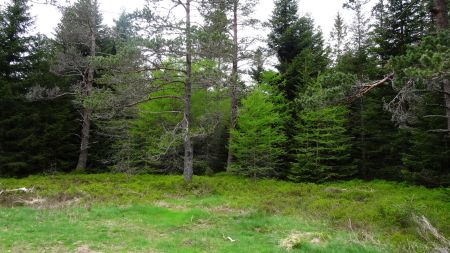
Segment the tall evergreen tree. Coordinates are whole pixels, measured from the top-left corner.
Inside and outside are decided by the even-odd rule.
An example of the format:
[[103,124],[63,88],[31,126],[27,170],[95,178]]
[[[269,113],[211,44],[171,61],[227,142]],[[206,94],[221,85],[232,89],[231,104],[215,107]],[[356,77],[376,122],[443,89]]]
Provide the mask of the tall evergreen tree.
[[270,21],[270,26],[272,30],[268,37],[269,41],[269,47],[277,53],[277,56],[280,63],[279,69],[282,73],[284,68],[283,66],[290,63],[293,59],[299,52],[297,49],[297,38],[293,37],[293,33],[287,34],[288,30],[298,21],[298,5],[296,0],[276,0],[275,3],[275,8],[272,14]]
[[[328,55],[325,49],[321,31],[315,31],[314,23],[312,19],[308,17],[301,17],[291,24],[287,28],[281,35],[278,35],[279,39],[272,41],[273,45],[271,47],[276,49],[278,58],[280,62],[277,68],[283,76],[285,81],[279,84],[279,89],[289,101],[293,101],[301,90],[304,89],[309,80],[316,77],[320,72],[324,71],[328,64]],[[277,34],[278,28],[274,24],[272,34]],[[276,17],[274,12],[273,20]]]
[[65,84],[66,80],[58,78],[50,72],[50,63],[52,56],[52,48],[49,40],[41,36],[30,36],[32,20],[29,11],[28,1],[12,1],[1,11],[0,20],[0,151],[0,175],[15,176],[23,176],[33,173],[55,170],[69,171],[73,165],[73,154],[76,150],[74,132],[78,127],[74,120],[76,115],[69,100],[61,100],[57,102],[49,101],[44,101],[33,103],[25,99],[26,92],[34,85],[51,88],[56,83]]
[[344,7],[353,11],[354,15],[353,21],[350,27],[350,30],[352,34],[352,39],[353,49],[357,52],[362,52],[368,47],[369,43],[369,19],[366,14],[364,8],[368,4],[369,0],[348,0],[344,5]]
[[300,181],[323,181],[337,179],[349,178],[355,175],[356,169],[351,160],[351,137],[347,129],[349,121],[349,111],[347,107],[341,105],[335,106],[336,102],[347,96],[349,88],[355,81],[355,77],[351,75],[338,72],[335,73],[331,72],[320,76],[309,85],[305,92],[300,95],[298,101],[303,109],[296,123],[296,133],[294,137],[294,142],[293,151],[294,161],[289,172],[288,176],[291,180]]
[[74,88],[75,95],[81,109],[81,116],[82,127],[80,136],[81,140],[79,156],[77,167],[79,169],[83,169],[87,167],[88,155],[89,146],[90,146],[92,112],[93,108],[85,101],[91,94],[94,88],[94,78],[95,70],[92,64],[89,60],[89,57],[95,57],[97,53],[101,26],[101,17],[98,5],[97,0],[80,0],[64,10],[62,19],[56,30],[56,41],[59,47],[55,64],[55,70],[62,75],[76,76]]
[[0,94],[4,96],[16,96],[19,94],[24,92],[24,87],[21,87],[21,81],[30,67],[29,63],[29,59],[31,56],[31,50],[33,37],[28,34],[31,28],[32,22],[31,16],[29,12],[29,7],[28,0],[11,0],[4,10],[1,10],[0,21],[0,76],[3,80],[0,89]]
[[355,168],[350,162],[350,153],[351,147],[350,136],[346,134],[347,130],[346,127],[348,114],[348,110],[342,106],[332,106],[334,107],[323,108],[311,111],[307,110],[300,115],[300,120],[297,128],[299,133],[295,136],[296,148],[295,162],[292,167],[289,176],[290,180],[321,182],[329,180],[351,178],[356,172]]
[[347,48],[346,42],[347,36],[347,26],[341,14],[338,12],[335,18],[334,22],[333,29],[330,33],[330,38],[331,42],[332,54],[333,60],[336,62],[342,55]]
[[281,164],[281,157],[284,155],[283,144],[286,138],[282,130],[282,118],[276,104],[271,101],[271,93],[261,87],[256,87],[242,102],[242,107],[239,114],[237,129],[232,131],[233,141],[231,144],[231,148],[236,157],[236,161],[233,169],[236,173],[256,177],[280,176],[279,168]]
[[393,56],[397,56],[405,53],[407,46],[420,41],[420,40],[427,32],[431,28],[430,20],[425,1],[405,0],[380,0],[375,6],[373,10],[376,18],[376,22],[374,26],[372,38],[373,38],[375,45],[373,50],[378,54],[382,63],[386,63],[389,58]]

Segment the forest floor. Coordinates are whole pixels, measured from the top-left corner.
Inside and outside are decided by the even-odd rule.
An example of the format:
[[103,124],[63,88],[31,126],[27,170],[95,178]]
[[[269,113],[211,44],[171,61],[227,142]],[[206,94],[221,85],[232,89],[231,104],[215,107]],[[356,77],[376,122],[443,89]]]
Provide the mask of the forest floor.
[[[431,252],[438,248],[444,249],[449,247],[450,225],[450,188],[432,189],[382,181],[364,182],[360,181],[320,184],[304,183],[298,184],[272,180],[254,180],[225,175],[209,177],[196,177],[191,185],[184,184],[180,176],[101,174],[97,175],[74,175],[34,176],[22,179],[0,179],[0,252],[76,252],[81,253],[104,252],[250,252],[359,252]],[[9,191],[24,187],[32,191]]]

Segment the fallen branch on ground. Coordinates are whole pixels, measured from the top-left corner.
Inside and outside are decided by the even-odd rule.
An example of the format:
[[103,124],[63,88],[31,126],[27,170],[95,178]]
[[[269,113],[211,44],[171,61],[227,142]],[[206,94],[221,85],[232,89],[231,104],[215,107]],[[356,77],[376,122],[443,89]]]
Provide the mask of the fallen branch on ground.
[[421,236],[432,245],[433,245],[435,251],[441,253],[447,253],[450,251],[448,251],[450,247],[450,241],[436,229],[426,217],[422,215],[418,216],[414,215],[413,219],[418,226],[418,231]]
[[23,187],[21,188],[6,190],[0,190],[0,195],[4,193],[11,192],[21,192],[30,193],[35,191],[35,188],[34,187],[30,188],[27,188]]

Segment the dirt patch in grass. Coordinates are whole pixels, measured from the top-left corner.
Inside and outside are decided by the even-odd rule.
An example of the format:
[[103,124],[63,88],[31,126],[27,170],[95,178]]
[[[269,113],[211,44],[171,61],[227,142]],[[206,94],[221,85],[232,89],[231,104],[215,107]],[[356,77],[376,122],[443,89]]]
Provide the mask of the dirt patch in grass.
[[189,208],[187,206],[181,205],[176,204],[167,202],[162,200],[160,200],[155,202],[154,201],[154,205],[159,207],[171,209],[176,210],[188,210]]
[[322,233],[306,232],[293,231],[285,238],[280,241],[279,246],[287,250],[291,250],[295,248],[300,248],[303,244],[307,243],[314,244],[323,244],[325,240],[325,236]]
[[11,208],[18,207],[30,207],[38,209],[59,209],[73,206],[78,205],[81,201],[81,197],[67,197],[62,200],[56,198],[52,198],[48,197],[46,198],[39,196],[33,195],[15,194],[11,194],[8,196],[0,196],[0,207],[7,207]]
[[102,252],[92,250],[88,247],[90,246],[84,245],[80,245],[82,246],[78,246],[76,249],[76,252],[79,253],[100,253]]
[[250,211],[248,210],[243,209],[233,208],[227,205],[219,205],[221,206],[216,206],[205,208],[203,209],[205,210],[209,213],[216,214],[218,213],[223,214],[231,214],[246,215],[250,213]]

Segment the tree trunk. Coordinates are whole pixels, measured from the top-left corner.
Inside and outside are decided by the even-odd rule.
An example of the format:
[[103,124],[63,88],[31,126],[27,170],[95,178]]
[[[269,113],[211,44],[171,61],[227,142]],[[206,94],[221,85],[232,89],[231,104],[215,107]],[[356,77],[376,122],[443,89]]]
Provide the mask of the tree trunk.
[[444,81],[443,79],[443,86],[445,94],[445,101],[447,120],[447,129],[450,136],[450,82],[448,78],[447,77]]
[[82,123],[81,140],[80,151],[78,161],[76,168],[78,169],[82,169],[86,168],[87,164],[88,153],[90,132],[90,118],[91,110],[87,108],[84,108],[82,114],[82,118],[83,122]]
[[186,182],[192,181],[193,171],[193,147],[190,134],[190,129],[191,117],[190,113],[191,105],[191,96],[192,82],[191,78],[192,74],[192,50],[190,10],[190,6],[191,0],[186,0],[185,8],[186,12],[186,73],[184,99],[185,104],[184,109],[183,125],[184,135],[184,168],[183,175]]
[[447,29],[448,29],[449,25],[448,17],[447,6],[446,0],[434,0],[434,6],[432,10],[432,14],[435,21],[436,25],[438,31],[443,31]]
[[359,102],[360,102],[360,116],[359,114],[360,120],[360,135],[361,155],[361,169],[363,176],[364,179],[368,179],[368,173],[366,165],[367,158],[366,151],[366,139],[365,128],[364,113],[364,99],[362,96]]
[[[449,26],[447,7],[447,2],[444,0],[434,0],[434,6],[432,10],[432,14],[434,19],[436,23],[437,30],[439,31],[443,31],[448,30]],[[446,112],[447,118],[447,129],[450,135],[450,82],[447,76],[443,81],[443,89],[445,93],[444,97],[445,97]]]
[[238,20],[237,16],[238,6],[238,0],[234,0],[233,5],[233,48],[232,67],[231,82],[230,87],[231,105],[230,132],[228,152],[227,166],[227,170],[231,169],[231,165],[233,160],[233,155],[230,146],[232,142],[232,138],[231,131],[235,129],[237,121],[238,107],[238,80],[239,82],[238,73],[238,23],[237,25]]
[[[82,118],[83,122],[82,124],[81,139],[80,152],[78,161],[76,169],[83,169],[87,167],[88,151],[89,147],[90,131],[90,124],[91,126],[90,118],[92,110],[89,108],[83,108]],[[93,57],[96,55],[96,22],[97,22],[95,14],[92,14],[91,20],[90,35],[90,56]],[[93,87],[94,79],[94,68],[90,65],[87,70],[87,77],[85,81],[85,88],[84,86],[82,94],[86,97],[90,95]]]

